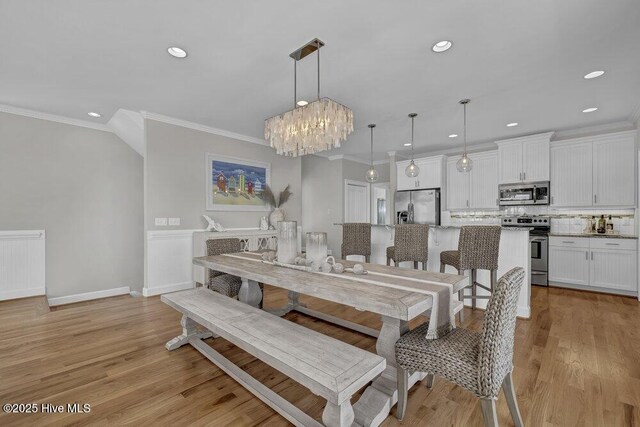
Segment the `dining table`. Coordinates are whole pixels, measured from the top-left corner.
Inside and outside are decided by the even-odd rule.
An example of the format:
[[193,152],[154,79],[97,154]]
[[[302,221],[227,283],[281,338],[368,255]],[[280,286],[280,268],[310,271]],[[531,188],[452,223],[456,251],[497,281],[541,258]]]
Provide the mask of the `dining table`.
[[[398,397],[396,377],[395,342],[409,330],[409,322],[419,316],[430,312],[434,303],[433,289],[445,289],[453,295],[469,285],[469,278],[465,276],[375,264],[361,263],[367,273],[358,277],[354,274],[330,274],[307,271],[297,268],[289,268],[263,261],[261,252],[243,252],[213,256],[194,257],[193,264],[239,277],[243,280],[237,299],[258,308],[263,297],[260,282],[288,291],[288,302],[284,307],[267,310],[280,316],[292,311],[303,313],[377,338],[376,353],[386,359],[386,370],[366,388],[360,398],[353,406],[356,424],[364,426],[378,426],[386,419]],[[381,315],[382,327],[378,330],[308,308],[298,299],[301,294]],[[410,375],[408,387],[412,387],[416,382],[422,380],[426,374],[417,372]],[[356,262],[344,260],[335,260],[351,271]]]

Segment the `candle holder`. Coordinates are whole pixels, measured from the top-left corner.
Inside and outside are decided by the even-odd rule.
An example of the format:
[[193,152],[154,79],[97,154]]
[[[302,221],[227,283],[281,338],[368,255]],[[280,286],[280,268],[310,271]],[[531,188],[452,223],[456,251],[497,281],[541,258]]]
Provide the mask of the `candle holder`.
[[288,264],[293,264],[297,255],[297,221],[279,221],[277,224],[278,231],[277,252],[277,258],[278,262]]
[[327,257],[328,253],[327,244],[327,232],[307,232],[306,235],[306,256],[308,261],[312,263],[315,262],[321,263],[325,261]]

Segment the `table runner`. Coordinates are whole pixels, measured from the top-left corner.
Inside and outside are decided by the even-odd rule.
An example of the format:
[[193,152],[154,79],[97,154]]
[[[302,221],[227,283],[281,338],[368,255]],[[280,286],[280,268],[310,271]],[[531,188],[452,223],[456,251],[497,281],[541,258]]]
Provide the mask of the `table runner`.
[[[351,272],[337,273],[309,272],[311,274],[316,274],[339,277],[344,279],[367,283],[377,286],[399,289],[431,296],[433,302],[429,319],[429,325],[426,337],[429,340],[441,338],[452,330],[455,326],[455,317],[451,303],[453,291],[453,286],[446,283],[436,283],[432,281],[404,276],[401,274],[390,274],[371,271],[369,270],[367,275],[357,275]],[[226,256],[251,261],[272,264],[261,259],[261,253],[255,252],[245,252],[241,254],[223,254]],[[389,283],[367,277],[374,276],[393,278],[405,281],[420,283],[422,286],[418,288],[398,283]],[[398,266],[398,273],[402,272]],[[260,258],[249,257],[255,256]]]

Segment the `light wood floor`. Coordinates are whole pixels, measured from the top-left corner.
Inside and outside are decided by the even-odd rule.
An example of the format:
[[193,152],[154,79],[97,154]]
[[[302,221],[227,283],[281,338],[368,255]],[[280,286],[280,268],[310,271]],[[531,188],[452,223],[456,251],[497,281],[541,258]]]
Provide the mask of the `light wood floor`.
[[[165,351],[164,343],[179,333],[179,314],[161,302],[158,297],[148,298],[117,297],[49,310],[43,297],[0,303],[0,403],[90,403],[92,412],[85,414],[28,415],[0,414],[0,425],[134,424],[139,425],[261,425],[278,426],[287,424],[282,418],[224,374],[195,350],[187,346],[172,352]],[[527,426],[619,426],[640,425],[640,303],[635,299],[551,288],[534,287],[532,292],[532,317],[530,321],[519,320],[516,333],[515,380],[520,407]],[[467,391],[438,378],[432,391],[420,384],[411,390],[404,425],[463,426],[481,426],[482,420],[477,399]],[[226,342],[208,340],[214,348],[315,418],[320,419],[324,401],[269,367]],[[374,351],[374,339],[300,315],[289,314],[288,319],[362,348]],[[376,328],[380,321],[374,316],[329,303],[302,297],[311,306]],[[267,286],[267,307],[284,304],[285,292]],[[474,329],[481,328],[483,312],[467,310],[465,326]],[[513,425],[502,395],[497,403],[500,425]],[[384,425],[399,425],[392,413]]]

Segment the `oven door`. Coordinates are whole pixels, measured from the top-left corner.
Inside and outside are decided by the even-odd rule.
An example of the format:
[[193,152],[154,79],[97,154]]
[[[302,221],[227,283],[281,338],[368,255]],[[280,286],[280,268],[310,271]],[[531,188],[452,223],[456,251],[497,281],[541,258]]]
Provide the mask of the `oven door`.
[[547,280],[548,270],[548,237],[545,235],[539,235],[533,234],[530,236],[531,256],[531,283],[534,284],[547,286],[548,284]]

